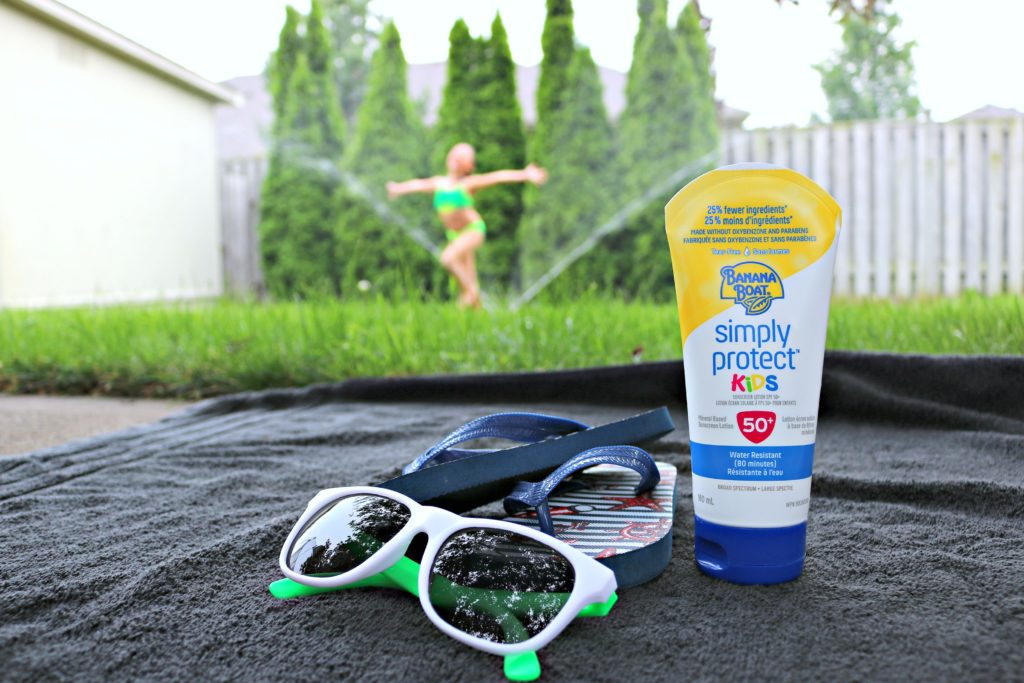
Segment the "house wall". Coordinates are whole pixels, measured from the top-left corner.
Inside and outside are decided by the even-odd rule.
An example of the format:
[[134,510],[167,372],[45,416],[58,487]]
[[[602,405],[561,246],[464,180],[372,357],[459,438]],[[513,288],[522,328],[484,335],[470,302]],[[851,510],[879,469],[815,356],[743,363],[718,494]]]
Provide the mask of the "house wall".
[[223,292],[218,188],[212,102],[0,2],[0,305],[25,307],[205,297]]

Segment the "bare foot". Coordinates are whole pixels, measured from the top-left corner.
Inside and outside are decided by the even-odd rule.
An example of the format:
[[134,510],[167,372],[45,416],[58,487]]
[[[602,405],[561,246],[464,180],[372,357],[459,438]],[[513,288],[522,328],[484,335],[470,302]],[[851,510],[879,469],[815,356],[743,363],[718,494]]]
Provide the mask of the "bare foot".
[[467,308],[477,309],[481,308],[481,301],[478,291],[473,291],[471,292],[465,292],[460,295],[458,301],[459,307],[464,309]]

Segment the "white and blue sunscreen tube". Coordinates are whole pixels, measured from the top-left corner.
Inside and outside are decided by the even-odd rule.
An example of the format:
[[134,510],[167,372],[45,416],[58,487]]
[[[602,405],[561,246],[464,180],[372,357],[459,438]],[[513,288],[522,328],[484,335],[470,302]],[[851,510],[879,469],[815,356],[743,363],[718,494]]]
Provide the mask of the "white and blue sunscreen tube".
[[817,184],[793,170],[761,164],[742,164],[713,170],[689,183],[666,205],[666,225],[673,266],[683,345],[686,399],[691,447],[696,563],[703,573],[740,584],[773,584],[796,579],[803,570],[813,459],[831,283],[841,217],[837,202]]

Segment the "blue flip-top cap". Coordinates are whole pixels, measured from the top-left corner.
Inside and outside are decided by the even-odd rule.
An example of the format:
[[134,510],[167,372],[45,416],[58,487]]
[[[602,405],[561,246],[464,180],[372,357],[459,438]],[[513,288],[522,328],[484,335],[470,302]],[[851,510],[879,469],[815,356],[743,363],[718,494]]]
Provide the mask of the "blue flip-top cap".
[[738,584],[776,584],[796,579],[802,573],[806,541],[806,523],[792,526],[775,528],[751,528],[720,525],[695,517],[695,556],[698,567],[708,575]]

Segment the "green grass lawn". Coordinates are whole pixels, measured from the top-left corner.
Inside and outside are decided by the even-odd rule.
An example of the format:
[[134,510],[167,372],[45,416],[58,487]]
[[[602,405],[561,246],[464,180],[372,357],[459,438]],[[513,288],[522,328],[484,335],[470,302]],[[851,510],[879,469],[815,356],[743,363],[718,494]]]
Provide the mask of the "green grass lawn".
[[[90,393],[135,396],[196,398],[243,390],[331,381],[357,376],[536,370],[628,363],[639,348],[643,361],[680,358],[680,338],[674,305],[587,300],[564,305],[534,304],[516,313],[505,309],[469,313],[443,303],[335,302],[248,304],[233,302],[30,311],[0,310],[0,390],[9,392]],[[939,354],[1024,354],[1024,303],[1012,295],[990,298],[973,295],[960,298],[909,302],[833,301],[828,337],[828,348]]]

